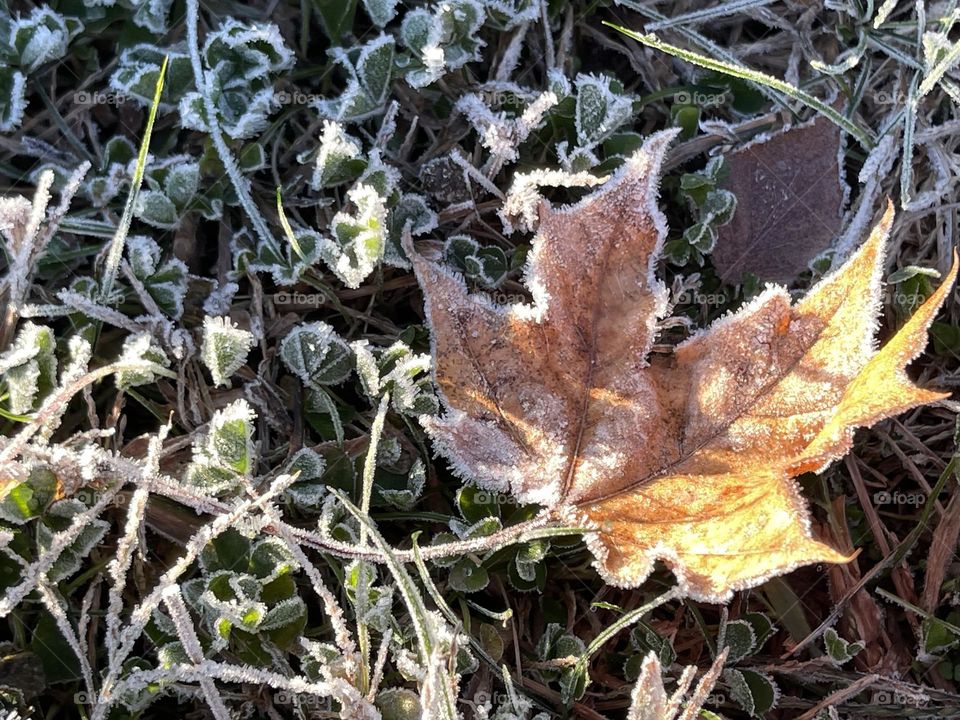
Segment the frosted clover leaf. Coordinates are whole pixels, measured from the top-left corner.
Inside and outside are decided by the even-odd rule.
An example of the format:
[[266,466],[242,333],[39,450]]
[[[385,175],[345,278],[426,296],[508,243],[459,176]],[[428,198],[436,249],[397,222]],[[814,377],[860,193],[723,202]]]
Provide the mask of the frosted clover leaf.
[[311,181],[311,187],[316,190],[335,186],[354,179],[361,173],[366,166],[359,141],[345,133],[341,125],[332,121],[324,121],[324,127]]
[[[236,627],[244,631],[269,633],[293,626],[298,631],[306,614],[306,606],[299,596],[290,576],[300,568],[285,544],[277,538],[265,538],[252,543],[238,532],[230,532],[207,546],[200,557],[205,577],[186,583],[183,593],[204,615],[213,633],[224,641],[229,641],[232,629]],[[271,639],[280,640],[282,636],[274,634]],[[285,582],[274,583],[281,578],[286,578]]]
[[88,0],[85,4],[89,7],[99,6],[104,7],[113,7],[118,6],[133,11],[132,16],[133,22],[140,27],[145,28],[155,34],[162,35],[168,31],[168,16],[174,0]]
[[251,333],[235,326],[228,317],[204,317],[201,357],[204,363],[210,371],[216,385],[229,385],[229,378],[245,363],[247,355],[254,342],[254,338]]
[[409,232],[412,237],[424,235],[437,227],[437,215],[429,206],[423,196],[416,194],[409,193],[401,196],[397,204],[390,209],[387,221],[387,241],[384,251],[384,262],[390,266],[404,269],[408,269],[412,266],[402,250],[402,240],[404,232]]
[[147,171],[145,179],[149,189],[143,190],[137,198],[137,203],[134,207],[134,215],[146,223],[165,230],[173,230],[179,227],[190,204],[197,192],[200,182],[200,165],[185,156],[176,156],[152,165]]
[[98,173],[90,175],[83,184],[87,196],[95,207],[103,208],[119,195],[123,185],[129,181],[128,165],[134,158],[136,154],[136,149],[128,139],[122,136],[114,136],[105,144],[102,162]]
[[351,349],[329,324],[317,322],[298,326],[289,332],[280,345],[280,356],[287,368],[301,379],[305,385],[311,386],[336,384],[344,381],[351,373]]
[[[208,36],[203,49],[203,59],[210,70],[208,86],[218,115],[218,122],[226,134],[235,139],[244,139],[255,136],[266,128],[271,114],[277,105],[272,82],[280,73],[291,68],[294,61],[293,54],[285,45],[276,25],[255,23],[247,24],[228,17],[219,29]],[[207,132],[209,125],[203,97],[195,91],[183,96],[180,101],[181,123],[186,128]]]
[[134,7],[133,19],[134,23],[149,30],[158,35],[166,33],[168,29],[167,21],[170,9],[173,4],[173,0],[133,0],[130,4]]
[[297,506],[307,509],[313,509],[320,506],[327,491],[326,486],[318,481],[322,476],[326,466],[324,458],[312,448],[301,448],[290,460],[284,469],[286,473],[291,474],[298,473],[296,482],[287,489],[286,494]]
[[363,6],[371,20],[379,27],[384,28],[396,15],[396,8],[398,4],[398,0],[363,0]]
[[34,9],[29,16],[16,18],[10,25],[9,38],[10,47],[17,53],[21,69],[28,73],[32,72],[45,63],[60,59],[66,55],[70,40],[83,30],[83,24],[76,18],[63,16],[45,5]]
[[152,44],[140,43],[122,51],[119,57],[117,68],[110,77],[110,88],[125,96],[129,96],[146,108],[151,104],[162,63],[165,56],[169,58],[160,104],[158,108],[159,112],[168,112],[174,108],[182,96],[195,88],[189,55],[177,46],[162,49]]
[[374,269],[384,254],[386,234],[386,212],[385,201],[371,185],[357,184],[348,193],[348,197],[355,208],[354,212],[338,212],[333,218],[330,229],[333,238],[324,238],[320,245],[320,256],[333,272],[347,287],[356,289]]
[[254,412],[245,400],[238,400],[213,415],[205,436],[194,444],[193,461],[187,469],[187,482],[203,492],[213,495],[219,494],[235,487],[243,479],[252,475],[256,459],[253,441],[253,426]]
[[163,351],[148,334],[143,333],[129,336],[124,340],[120,362],[139,365],[143,368],[123,369],[116,374],[116,383],[119,388],[124,389],[135,386],[154,383],[156,379],[156,373],[150,366],[165,368],[169,366],[169,361]]
[[719,228],[731,221],[736,207],[736,196],[728,190],[717,187],[722,180],[721,175],[724,164],[724,158],[717,155],[708,161],[704,169],[695,173],[687,173],[681,176],[680,187],[690,206],[696,222],[685,230],[681,238],[668,241],[665,245],[665,252],[671,260],[679,264],[685,264],[692,259],[702,265],[704,255],[712,252],[715,246]]
[[142,283],[147,292],[162,311],[173,318],[179,318],[183,311],[183,302],[187,289],[187,267],[181,260],[173,257],[161,263],[162,250],[154,240],[146,236],[133,236],[127,239],[127,258],[134,276]]
[[633,113],[632,98],[624,94],[620,85],[608,77],[589,74],[581,74],[574,80],[577,90],[576,111],[575,120],[578,145],[582,148],[592,148],[632,117]]
[[208,36],[203,49],[204,59],[213,72],[225,79],[224,87],[240,87],[252,82],[262,81],[264,77],[290,69],[294,62],[293,53],[285,44],[277,26],[271,23],[243,23],[231,17],[227,17],[219,29]]
[[15,414],[24,414],[32,411],[43,397],[52,390],[56,381],[57,361],[55,355],[56,341],[53,333],[49,328],[27,321],[21,328],[12,347],[0,357],[0,369],[9,398],[8,403],[10,411]]
[[385,203],[394,196],[401,179],[399,170],[383,161],[379,149],[375,148],[370,151],[366,166],[358,180],[358,185],[372,187],[380,197],[385,199]]
[[483,6],[474,0],[453,0],[438,5],[433,12],[420,8],[409,11],[405,16],[400,31],[401,42],[411,53],[406,59],[405,80],[415,88],[424,87],[436,81],[447,72],[461,68],[468,62],[479,60],[484,43],[479,37],[479,31],[486,17]]
[[438,403],[429,378],[430,355],[416,354],[403,342],[399,341],[375,354],[365,339],[351,344],[354,353],[357,371],[365,393],[374,400],[389,391],[394,409],[399,413],[411,415],[435,414],[438,410]]
[[280,357],[289,370],[299,377],[308,390],[306,403],[308,412],[329,415],[337,442],[343,442],[344,433],[339,411],[333,399],[323,386],[340,383],[348,377],[351,371],[351,351],[345,341],[336,334],[332,327],[320,321],[295,327],[281,342]]
[[335,99],[324,99],[315,103],[321,114],[334,119],[355,121],[364,119],[379,112],[385,104],[393,72],[394,60],[394,40],[388,35],[383,34],[356,49],[334,48],[327,52],[348,76],[347,88]]
[[380,493],[384,501],[396,508],[405,511],[411,510],[422,495],[426,479],[426,469],[422,459],[416,458],[407,475],[406,487],[402,489],[380,488]]
[[[251,138],[263,132],[269,124],[269,117],[275,107],[273,87],[262,88],[254,91],[224,89],[220,77],[212,76],[210,83],[210,92],[217,110],[219,124],[229,137],[236,140]],[[207,116],[202,96],[195,91],[183,96],[180,103],[181,123],[184,128],[205,132],[209,132]]]
[[472,237],[465,235],[452,235],[446,242],[444,247],[446,259],[460,269],[468,279],[489,288],[497,288],[505,279],[510,269],[510,263],[504,251],[496,246],[481,246]]
[[134,210],[136,217],[153,226],[164,229],[175,229],[180,226],[182,220],[198,191],[200,175],[199,164],[186,156],[176,156],[152,163],[146,172],[145,180],[148,187],[139,194]]

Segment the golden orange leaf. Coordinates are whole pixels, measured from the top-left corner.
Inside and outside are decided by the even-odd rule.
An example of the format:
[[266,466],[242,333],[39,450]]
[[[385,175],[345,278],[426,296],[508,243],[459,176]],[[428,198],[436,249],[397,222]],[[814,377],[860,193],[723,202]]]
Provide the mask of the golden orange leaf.
[[748,304],[678,346],[672,356],[650,355],[658,323],[667,310],[667,289],[654,273],[667,227],[656,205],[660,164],[674,132],[654,134],[611,180],[578,204],[558,209],[544,203],[525,279],[534,303],[499,306],[469,292],[460,276],[408,249],[424,294],[432,333],[435,377],[446,410],[423,423],[457,473],[471,481],[553,509],[557,517],[587,523],[595,530],[588,539],[599,572],[611,585],[639,586],[659,559],[671,567],[687,595],[712,602],[806,563],[849,561],[848,557],[811,537],[807,508],[793,478],[802,471],[822,469],[849,449],[854,430],[946,395],[917,388],[903,370],[925,345],[927,329],[955,279],[956,266],[937,291],[881,350],[875,341],[885,243],[893,217],[891,208],[851,260],[793,305],[785,288],[771,286]]

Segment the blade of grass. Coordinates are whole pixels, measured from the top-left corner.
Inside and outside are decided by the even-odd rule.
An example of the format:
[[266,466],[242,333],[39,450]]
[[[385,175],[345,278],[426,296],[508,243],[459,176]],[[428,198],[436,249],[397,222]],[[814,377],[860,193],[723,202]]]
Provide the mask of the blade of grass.
[[676,26],[702,23],[717,18],[735,14],[741,11],[771,4],[776,0],[732,0],[712,7],[690,12],[653,23],[647,26],[647,31],[655,31]]
[[[412,578],[394,553],[393,548],[386,542],[368,516],[355,506],[339,490],[331,489],[351,515],[356,518],[362,529],[380,551],[388,568],[392,574],[410,615],[415,635],[418,641],[420,659],[426,669],[430,663],[435,661],[434,652],[438,644],[428,612],[417,588]],[[457,716],[455,704],[456,699],[451,696],[448,685],[440,681],[437,688],[441,693],[440,705],[443,719],[455,720]]]
[[[604,644],[621,631],[637,623],[648,613],[657,607],[680,597],[682,593],[679,587],[674,588],[624,615],[600,632],[589,645],[574,667],[573,676],[586,678],[586,669],[590,659]],[[562,695],[563,702],[568,706],[575,699],[574,695],[579,688],[576,680],[573,684],[567,685],[563,688]]]
[[[379,440],[382,434],[387,410],[389,406],[389,393],[385,393],[381,399],[376,416],[370,430],[370,440],[365,459],[362,475],[361,503],[360,512],[364,517],[369,518],[373,484]],[[358,617],[357,626],[357,632],[361,663],[361,691],[365,696],[369,690],[370,669],[369,665],[370,651],[369,629],[366,623]],[[367,525],[361,522],[359,543],[362,548],[368,545]],[[362,579],[366,577],[362,567],[358,576]],[[279,189],[278,191],[278,206],[279,204]]]
[[282,191],[280,186],[276,187],[276,200],[278,216],[285,235],[296,253],[302,259],[306,259],[301,249],[290,224],[283,209],[282,200]]
[[900,186],[901,207],[907,210],[913,199],[912,195],[913,185],[913,170],[914,136],[916,127],[917,105],[916,89],[917,85],[917,76],[915,75],[908,92],[908,97],[904,112],[904,116]]
[[874,146],[874,141],[869,130],[862,128],[829,105],[803,90],[775,77],[742,66],[708,57],[664,42],[652,34],[642,35],[626,28],[604,21],[604,25],[618,31],[648,47],[656,49],[701,67],[762,86],[771,88],[801,102],[830,120],[855,138],[865,148],[869,150]]
[[100,303],[107,304],[112,292],[118,269],[133,216],[133,212],[140,193],[152,132],[156,118],[168,64],[169,56],[164,56],[158,76],[143,138],[141,142],[129,193],[120,222],[113,236],[107,257],[103,276],[101,280],[99,297]]
[[917,95],[918,99],[922,98],[930,92],[944,76],[960,59],[960,42],[953,42],[951,48],[941,60],[932,68],[918,88]]
[[[741,60],[728,51],[692,29],[684,26],[677,26],[672,30],[711,56],[728,62],[732,64],[738,64]],[[656,10],[635,0],[619,0],[619,4],[632,9],[643,16],[658,21],[662,21],[670,19]],[[788,98],[781,93],[771,88],[760,85],[757,89],[771,101],[789,109]]]

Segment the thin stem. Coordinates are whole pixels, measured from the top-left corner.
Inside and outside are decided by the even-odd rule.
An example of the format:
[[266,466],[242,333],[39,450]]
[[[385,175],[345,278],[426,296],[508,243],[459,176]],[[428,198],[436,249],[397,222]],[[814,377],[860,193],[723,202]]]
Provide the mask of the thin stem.
[[159,105],[167,68],[169,57],[165,55],[158,76],[143,138],[140,145],[138,156],[131,183],[131,188],[118,226],[111,242],[100,287],[99,299],[101,303],[107,304],[113,288],[129,229],[132,222],[134,209],[138,199],[145,171],[151,137]]
[[[362,477],[362,488],[360,512],[364,518],[369,519],[370,507],[379,441],[384,427],[390,396],[388,391],[382,397],[373,423],[370,430],[370,440],[365,459]],[[361,667],[361,692],[365,695],[370,691],[370,644],[369,629],[365,621],[358,616],[357,625]],[[359,604],[361,595],[367,593],[366,582],[367,576],[364,567],[359,567],[358,574],[357,601]],[[366,548],[368,541],[368,525],[361,521],[359,543],[362,548]]]
[[[574,677],[585,675],[587,665],[590,659],[605,643],[622,630],[626,629],[642,619],[647,614],[657,607],[680,597],[682,593],[678,586],[638,608],[627,613],[602,631],[595,637],[577,663],[573,672]],[[568,703],[577,698],[569,697],[564,697],[564,701]],[[575,690],[578,683],[574,682],[569,691]]]

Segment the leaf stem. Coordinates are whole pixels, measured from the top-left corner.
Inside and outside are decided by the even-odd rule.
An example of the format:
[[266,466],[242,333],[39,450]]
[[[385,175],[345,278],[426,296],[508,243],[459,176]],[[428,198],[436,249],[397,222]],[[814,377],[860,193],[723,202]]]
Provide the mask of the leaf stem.
[[579,692],[577,677],[586,676],[586,668],[590,659],[605,643],[622,630],[626,629],[641,620],[645,615],[661,605],[681,597],[682,593],[679,585],[675,587],[638,608],[627,613],[600,632],[593,640],[579,659],[573,670],[574,681],[570,684],[563,688],[563,702],[568,705],[578,698],[573,696]]

